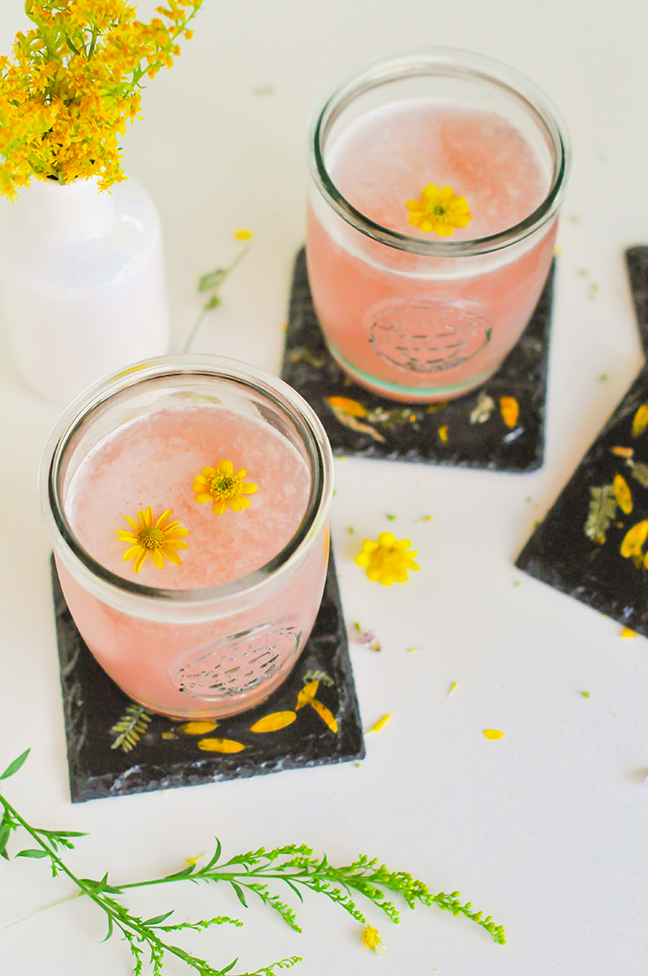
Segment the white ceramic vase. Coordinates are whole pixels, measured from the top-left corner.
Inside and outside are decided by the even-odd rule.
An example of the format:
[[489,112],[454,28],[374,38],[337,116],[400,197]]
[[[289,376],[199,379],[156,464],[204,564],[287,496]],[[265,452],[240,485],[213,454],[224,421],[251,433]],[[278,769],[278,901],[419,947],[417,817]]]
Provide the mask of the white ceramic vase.
[[68,403],[89,385],[133,362],[167,353],[169,341],[168,311],[165,291],[160,221],[154,203],[140,184],[131,178],[99,193],[95,180],[81,180],[65,186],[51,180],[34,181],[21,191],[15,204],[4,203],[0,215],[0,295],[15,357],[23,376],[35,391],[57,403]]

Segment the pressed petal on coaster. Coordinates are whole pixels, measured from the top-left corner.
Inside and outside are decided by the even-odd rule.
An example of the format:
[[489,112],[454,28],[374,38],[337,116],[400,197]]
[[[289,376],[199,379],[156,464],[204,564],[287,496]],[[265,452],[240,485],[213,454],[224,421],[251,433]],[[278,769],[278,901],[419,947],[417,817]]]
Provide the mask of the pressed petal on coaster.
[[[537,527],[516,561],[516,565],[531,575],[618,621],[624,627],[619,636],[629,638],[638,633],[648,636],[648,591],[645,574],[648,564],[648,368],[647,364],[642,369],[627,393],[587,452],[573,475],[544,519]],[[648,354],[648,246],[630,248],[626,257],[644,352]]]
[[281,376],[311,404],[323,423],[335,454],[442,464],[522,472],[537,469],[543,462],[547,365],[552,305],[553,265],[529,325],[497,371],[484,385],[455,400],[432,404],[404,403],[378,396],[353,382],[329,353],[313,305],[306,266],[305,253],[302,249],[296,257],[292,286],[289,317]]

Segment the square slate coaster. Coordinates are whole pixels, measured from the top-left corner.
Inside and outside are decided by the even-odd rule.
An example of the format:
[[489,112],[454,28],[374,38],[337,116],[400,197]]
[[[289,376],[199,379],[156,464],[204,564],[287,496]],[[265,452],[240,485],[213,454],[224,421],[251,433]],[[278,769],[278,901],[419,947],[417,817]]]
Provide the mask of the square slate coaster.
[[476,390],[459,399],[442,404],[403,404],[375,395],[354,383],[329,354],[315,313],[308,280],[304,248],[296,256],[281,376],[309,402],[322,420],[335,454],[522,472],[537,469],[543,462],[546,388],[554,270],[553,266],[529,325],[496,374]]
[[[602,612],[630,628],[648,636],[648,578],[643,562],[648,532],[648,368],[646,364],[547,515],[526,544],[515,564],[524,571]],[[637,247],[625,252],[644,350],[648,355],[648,247]]]
[[[270,698],[252,710],[218,721],[217,729],[186,735],[186,723],[150,713],[132,702],[103,671],[82,640],[63,597],[53,559],[52,576],[64,709],[72,802],[258,775],[282,770],[362,759],[365,755],[363,738],[334,563],[331,555],[321,607],[309,640],[287,680]],[[253,733],[250,728],[263,717],[276,712],[294,711],[300,691],[316,680],[315,707],[308,704],[296,711],[293,723],[275,731]],[[230,754],[201,751],[198,742],[217,737],[243,744],[244,750]]]

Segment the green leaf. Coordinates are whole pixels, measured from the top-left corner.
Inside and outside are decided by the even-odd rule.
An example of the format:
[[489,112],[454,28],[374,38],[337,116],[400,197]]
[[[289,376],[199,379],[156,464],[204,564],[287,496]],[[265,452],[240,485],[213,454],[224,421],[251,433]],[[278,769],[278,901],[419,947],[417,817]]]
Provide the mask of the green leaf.
[[0,826],[0,854],[8,860],[10,860],[6,852],[6,845],[11,832],[11,828],[9,824],[4,821]]
[[204,304],[204,310],[207,311],[214,309],[220,305],[221,301],[220,297],[217,295],[212,295],[208,301]]
[[222,973],[225,974],[229,973],[234,967],[237,963],[239,957],[236,957],[226,968],[222,969]]
[[39,849],[27,849],[18,853],[15,857],[41,858],[48,857],[48,853],[46,851]]
[[605,534],[616,514],[617,504],[613,485],[609,484],[598,487],[590,487],[591,497],[588,516],[584,528],[585,534],[597,544],[602,545],[605,541]]
[[201,292],[211,290],[220,286],[226,278],[228,273],[227,269],[223,269],[219,268],[209,273],[204,274],[199,278],[198,291]]
[[631,471],[632,477],[636,479],[643,487],[648,487],[648,465],[640,462],[628,461]]
[[174,909],[170,911],[161,915],[145,920],[142,924],[146,926],[151,926],[156,925],[164,921],[174,913]]
[[220,858],[222,851],[222,846],[220,840],[215,836],[216,846],[215,851],[212,857],[208,863],[201,869],[201,873],[203,873],[211,868],[216,865]]
[[21,767],[26,760],[31,750],[27,749],[24,753],[12,762],[0,776],[0,780],[8,778],[16,773]]
[[239,900],[244,907],[248,908],[245,898],[244,894],[242,890],[239,885],[235,882],[230,880],[231,885],[235,891]]
[[84,832],[70,831],[53,831],[42,829],[38,829],[38,833],[51,838],[70,837],[75,837],[88,836],[88,834]]

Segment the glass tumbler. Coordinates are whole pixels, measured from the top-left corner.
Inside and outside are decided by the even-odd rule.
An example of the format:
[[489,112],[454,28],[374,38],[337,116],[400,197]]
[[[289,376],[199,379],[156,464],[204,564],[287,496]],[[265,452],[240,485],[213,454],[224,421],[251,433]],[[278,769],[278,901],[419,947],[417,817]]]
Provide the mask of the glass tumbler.
[[[471,53],[441,48],[389,57],[369,64],[345,79],[315,108],[309,129],[308,154],[311,177],[308,207],[307,265],[315,308],[331,354],[354,381],[379,395],[406,402],[431,402],[458,397],[487,380],[517,341],[531,317],[551,265],[559,207],[566,189],[571,157],[566,129],[555,107],[533,83],[503,64]],[[465,196],[472,220],[445,237],[412,226],[407,202],[418,200],[427,185],[450,186],[455,196]]]
[[[307,640],[319,608],[326,575],[329,548],[328,513],[332,492],[332,456],[325,432],[310,406],[284,382],[251,366],[221,357],[189,355],[160,358],[133,366],[89,388],[63,414],[49,438],[42,458],[40,481],[43,510],[53,542],[56,565],[66,601],[82,637],[101,666],[128,696],[148,709],[178,718],[221,717],[244,711],[262,702],[285,680]],[[232,423],[254,428],[262,450],[273,451],[278,439],[286,441],[309,475],[304,481],[305,512],[292,538],[261,567],[219,585],[164,589],[141,583],[127,565],[123,577],[100,563],[82,545],[70,519],[75,475],[83,461],[90,464],[103,444],[120,445],[119,437],[136,422],[141,430],[161,412],[187,407],[226,412]],[[107,525],[106,532],[114,540],[116,528],[129,528],[124,521],[120,526]],[[212,519],[211,505],[194,508]],[[244,513],[228,511],[230,518],[241,518]],[[189,482],[189,506],[195,501]]]

